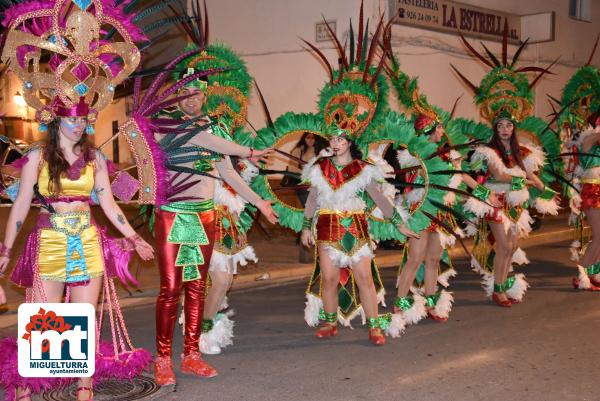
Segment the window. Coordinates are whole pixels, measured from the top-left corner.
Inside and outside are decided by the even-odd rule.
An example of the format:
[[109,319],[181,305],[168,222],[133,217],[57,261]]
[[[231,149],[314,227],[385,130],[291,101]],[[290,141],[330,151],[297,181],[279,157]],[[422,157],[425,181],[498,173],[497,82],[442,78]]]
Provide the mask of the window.
[[569,16],[574,19],[582,21],[590,22],[592,21],[591,4],[592,0],[569,0]]

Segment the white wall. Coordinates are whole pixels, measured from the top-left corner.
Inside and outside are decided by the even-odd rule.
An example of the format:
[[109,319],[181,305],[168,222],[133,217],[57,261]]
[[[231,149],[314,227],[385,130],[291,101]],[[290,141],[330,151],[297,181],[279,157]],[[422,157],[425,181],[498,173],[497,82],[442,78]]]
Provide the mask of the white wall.
[[[347,31],[350,16],[356,25],[360,0],[294,1],[272,0],[222,1],[208,0],[212,39],[226,42],[243,55],[251,72],[259,83],[269,104],[272,114],[276,116],[287,111],[306,112],[314,111],[319,89],[327,78],[325,70],[313,56],[302,49],[301,37],[313,42],[315,23],[321,20],[321,13],[328,19],[337,19],[338,36]],[[457,109],[457,115],[476,117],[477,113],[467,89],[449,68],[451,62],[476,84],[486,72],[483,65],[467,56],[458,36],[404,26],[395,26],[393,30],[394,48],[406,73],[419,76],[423,93],[427,94],[433,103],[449,109],[459,94],[465,93]],[[463,0],[464,3],[525,15],[555,10],[556,18],[555,42],[530,45],[521,57],[522,64],[545,66],[561,54],[561,59],[553,70],[556,75],[544,78],[536,87],[536,114],[543,117],[549,112],[545,94],[560,96],[562,87],[574,71],[587,60],[597,33],[594,24],[572,20],[568,16],[568,2],[564,0]],[[365,0],[365,13],[372,19],[371,28],[378,15],[378,9],[387,10],[387,0]],[[250,110],[250,121],[260,126],[263,121],[259,103],[253,98]],[[333,64],[338,59],[329,43],[318,43]],[[594,22],[600,20],[600,3],[592,9]],[[493,51],[500,52],[500,42],[485,42]],[[471,43],[479,50],[478,40],[470,39]],[[513,54],[517,47],[510,45],[509,56]],[[600,57],[600,49],[594,60],[598,64]]]

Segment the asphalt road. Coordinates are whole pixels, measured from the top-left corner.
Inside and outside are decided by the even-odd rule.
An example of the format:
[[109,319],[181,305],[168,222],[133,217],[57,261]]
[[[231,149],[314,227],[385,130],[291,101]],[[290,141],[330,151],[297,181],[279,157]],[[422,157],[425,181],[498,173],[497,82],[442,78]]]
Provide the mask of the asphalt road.
[[[450,282],[456,302],[449,321],[443,324],[426,321],[408,328],[404,336],[398,339],[389,339],[385,347],[374,347],[368,342],[366,328],[342,329],[336,338],[318,341],[303,320],[305,281],[276,287],[240,291],[230,294],[230,303],[236,312],[235,344],[220,355],[205,357],[221,372],[217,378],[201,379],[177,373],[178,384],[175,390],[163,389],[153,399],[162,401],[179,400],[219,401],[358,400],[462,401],[481,400],[573,401],[600,400],[598,381],[598,344],[600,324],[600,293],[575,292],[569,285],[575,270],[568,258],[567,243],[530,248],[527,253],[532,263],[523,270],[532,286],[523,303],[508,309],[497,307],[484,298],[477,275],[469,271],[465,263],[456,263],[460,275]],[[135,344],[153,349],[153,305],[126,309],[126,318]],[[390,268],[384,272],[385,285],[390,291],[387,304],[391,304],[395,273]],[[175,355],[181,352],[181,331],[176,328]]]

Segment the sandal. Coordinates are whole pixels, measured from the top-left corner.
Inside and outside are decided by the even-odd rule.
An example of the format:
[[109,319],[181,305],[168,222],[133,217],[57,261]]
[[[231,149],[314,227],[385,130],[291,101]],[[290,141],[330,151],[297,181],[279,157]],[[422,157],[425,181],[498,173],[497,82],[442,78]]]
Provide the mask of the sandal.
[[[82,386],[77,388],[77,401],[93,401],[93,391],[91,387]],[[87,391],[88,393],[88,398],[83,399],[79,397],[79,393],[82,391]]]

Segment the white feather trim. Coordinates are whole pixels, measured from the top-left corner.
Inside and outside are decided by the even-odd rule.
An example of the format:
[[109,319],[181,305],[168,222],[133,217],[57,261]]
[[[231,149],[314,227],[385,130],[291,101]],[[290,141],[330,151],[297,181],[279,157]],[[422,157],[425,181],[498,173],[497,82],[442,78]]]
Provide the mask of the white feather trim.
[[425,188],[415,188],[408,192],[409,193],[405,195],[405,197],[408,203],[412,205],[413,204],[418,203],[422,200],[425,195]]
[[537,146],[531,145],[520,145],[526,148],[532,152],[528,156],[523,159],[523,164],[527,172],[533,173],[537,171],[544,166],[545,162],[545,154],[541,148]]
[[306,293],[306,300],[304,312],[304,318],[307,324],[311,327],[316,327],[319,323],[319,316],[320,312],[323,307],[322,299],[310,293]]
[[339,211],[363,211],[366,205],[359,195],[373,180],[379,182],[384,180],[382,173],[376,166],[369,164],[366,165],[359,174],[336,190],[333,189],[323,175],[320,166],[314,163],[314,158],[313,163],[309,163],[303,170],[302,176],[304,181],[310,182],[313,189],[318,190],[317,202],[319,208],[329,209]]
[[219,271],[231,274],[237,274],[237,268],[238,264],[241,266],[246,266],[250,260],[255,263],[259,260],[258,259],[252,246],[249,245],[232,255],[228,255],[215,250],[213,250],[210,263],[209,271]]
[[486,273],[481,265],[473,255],[471,258],[471,267],[473,271],[477,273],[482,275],[486,274]]
[[438,274],[437,282],[446,289],[449,285],[449,279],[454,277],[457,276],[457,271],[453,269],[448,269],[443,273],[439,275]]
[[529,191],[525,188],[522,189],[517,191],[507,191],[506,194],[506,200],[509,205],[513,207],[521,206],[523,204],[529,199]]
[[410,153],[407,149],[403,149],[398,151],[397,152],[397,158],[399,163],[402,168],[412,167],[415,166],[419,166],[420,164],[419,160],[410,154]]
[[360,316],[363,323],[363,325],[366,320],[366,317],[363,309],[361,305],[349,315],[345,317],[340,313],[338,311],[338,321],[342,326],[347,327],[353,328],[351,321],[358,316]]
[[475,236],[477,233],[478,232],[476,224],[467,224],[463,232],[465,238],[469,238]]
[[240,163],[244,164],[245,168],[241,171],[240,175],[242,178],[246,183],[250,183],[253,179],[259,175],[259,171],[257,167],[248,160],[246,159],[240,159]]
[[471,158],[474,161],[486,161],[490,165],[492,165],[499,171],[512,176],[521,177],[525,177],[526,173],[520,167],[516,166],[511,168],[507,168],[502,161],[494,149],[486,146],[477,146]]
[[583,266],[579,265],[577,266],[578,270],[578,289],[590,289],[591,287],[591,281],[588,275],[586,270]]
[[482,278],[481,285],[485,292],[487,297],[491,297],[494,291],[494,276],[492,273],[484,272]]
[[385,335],[389,336],[393,338],[398,338],[405,332],[406,324],[401,313],[393,313],[392,316],[392,320],[389,327],[384,330]]
[[452,308],[453,301],[454,301],[452,293],[444,290],[442,290],[439,298],[435,306],[434,311],[435,315],[444,318],[448,318],[450,312]]
[[539,213],[546,214],[554,215],[558,215],[558,210],[561,209],[557,201],[556,196],[550,200],[540,198],[536,198],[533,203],[533,205]]
[[453,247],[456,241],[456,239],[453,235],[449,235],[444,232],[441,231],[443,230],[438,230],[437,232],[440,243],[443,249],[449,248]]
[[355,252],[350,256],[342,252],[331,246],[326,246],[326,250],[333,264],[338,267],[350,267],[358,262],[362,257],[367,256],[373,258],[374,256],[368,244],[364,244],[360,249]]
[[227,206],[230,212],[234,214],[239,214],[243,211],[245,207],[247,202],[240,196],[236,194],[235,195],[230,191],[223,187],[223,185],[220,180],[215,180],[214,193],[213,199],[215,204]]
[[[513,225],[513,229],[517,230],[520,236],[527,237],[531,231],[531,225],[533,221],[530,215],[528,210],[523,210],[516,224]],[[503,217],[507,220],[510,220],[506,217]]]
[[512,287],[506,291],[506,295],[510,298],[515,299],[518,301],[522,301],[525,293],[528,289],[529,285],[525,279],[524,274],[520,273],[515,275],[515,279],[514,283]]
[[519,265],[527,264],[531,263],[530,262],[527,257],[525,252],[521,249],[523,248],[518,248],[513,254],[512,259],[512,263],[515,263]]
[[232,338],[234,337],[233,333],[234,321],[231,320],[225,315],[218,313],[214,321],[213,327],[208,333],[202,333],[200,339],[200,351],[205,354],[219,354],[223,348],[233,344]]
[[402,312],[403,317],[407,325],[412,325],[417,323],[425,317],[427,316],[426,306],[425,308],[426,303],[425,299],[420,295],[416,293],[413,293],[413,297],[414,301],[413,305],[407,310]]
[[483,218],[488,214],[494,213],[494,208],[487,204],[473,197],[469,197],[464,204],[464,209],[474,214],[479,218]]

